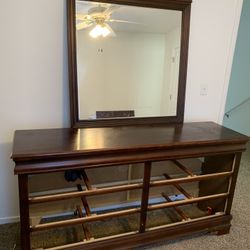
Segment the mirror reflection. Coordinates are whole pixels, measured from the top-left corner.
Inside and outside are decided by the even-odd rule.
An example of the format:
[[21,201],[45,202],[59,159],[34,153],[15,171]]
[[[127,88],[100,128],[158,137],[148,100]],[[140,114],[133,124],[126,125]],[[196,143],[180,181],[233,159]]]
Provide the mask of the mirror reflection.
[[78,97],[79,119],[106,119],[122,117],[148,117],[171,116],[176,116],[178,88],[181,33],[181,11],[148,8],[83,1],[76,1],[76,23],[77,59],[78,89]]

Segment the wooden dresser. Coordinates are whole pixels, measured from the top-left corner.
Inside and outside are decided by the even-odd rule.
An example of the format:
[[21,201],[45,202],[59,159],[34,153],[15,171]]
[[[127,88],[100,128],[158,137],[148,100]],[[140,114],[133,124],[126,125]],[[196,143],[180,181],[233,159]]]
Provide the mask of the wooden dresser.
[[[83,239],[61,246],[46,246],[55,249],[126,249],[151,243],[161,240],[176,238],[197,232],[215,232],[219,234],[224,234],[229,232],[232,217],[230,213],[241,157],[241,153],[245,150],[248,137],[240,134],[211,122],[192,123],[146,126],[134,126],[99,128],[65,129],[28,130],[15,132],[12,159],[16,162],[15,172],[18,176],[21,225],[21,245],[24,250],[30,249],[32,235],[38,231],[81,226]],[[63,173],[67,170],[78,170],[82,177],[82,185],[78,184],[75,190],[67,191],[63,189],[37,195],[32,194],[28,183],[39,174],[46,174]],[[63,202],[68,205],[72,199],[78,199],[80,203],[69,219],[63,217],[59,220],[40,221],[35,225],[30,219],[30,214],[33,206],[39,205],[49,209],[48,204],[55,202]],[[141,167],[143,176],[136,176],[114,185],[107,180],[100,186],[91,184],[91,179],[88,175],[89,169],[98,169],[103,171],[107,169],[128,168],[132,166],[132,173]],[[93,208],[88,199],[101,195],[117,194],[121,192],[130,192],[130,198],[126,199],[127,206],[116,204],[113,208],[108,210],[104,208],[93,213]],[[91,230],[102,226],[107,227],[107,223],[116,219],[115,225],[122,223],[127,223],[124,231],[98,238]],[[161,176],[152,174],[159,163],[167,165],[159,168],[162,172]],[[194,170],[191,162],[199,162],[198,167]],[[175,167],[177,172],[171,172]]]

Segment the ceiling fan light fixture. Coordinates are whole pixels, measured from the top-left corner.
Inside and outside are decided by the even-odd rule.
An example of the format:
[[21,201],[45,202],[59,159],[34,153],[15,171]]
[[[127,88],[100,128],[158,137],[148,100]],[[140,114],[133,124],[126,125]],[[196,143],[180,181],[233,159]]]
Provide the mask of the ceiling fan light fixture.
[[102,29],[101,25],[97,24],[97,26],[96,24],[92,30],[91,30],[89,34],[92,38],[96,38],[102,35]]
[[89,35],[93,38],[97,38],[101,36],[106,37],[112,32],[104,25],[97,24],[90,32]]
[[111,34],[111,32],[107,26],[103,26],[102,29],[103,27],[102,32],[102,36],[105,37],[106,37]]
[[106,37],[107,36],[111,33],[109,29],[104,25],[97,24],[89,33],[89,35],[93,38],[98,38],[100,36]]

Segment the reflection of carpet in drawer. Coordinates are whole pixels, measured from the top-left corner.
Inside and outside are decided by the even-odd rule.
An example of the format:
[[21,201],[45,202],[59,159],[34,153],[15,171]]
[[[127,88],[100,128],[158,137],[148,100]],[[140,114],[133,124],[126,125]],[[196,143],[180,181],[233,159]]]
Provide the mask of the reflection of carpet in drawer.
[[[46,231],[33,233],[31,238],[32,240],[32,248],[45,248],[77,242],[81,242],[84,238],[83,230],[82,225],[78,225],[73,227],[68,227],[53,229]],[[109,236],[130,232],[137,231],[139,227],[139,222],[140,214],[131,215],[109,219],[100,221],[92,222],[85,223],[90,232],[92,237],[96,239]],[[172,207],[167,209],[162,209],[148,212],[147,228],[159,226],[172,223],[181,221],[182,219],[174,210]],[[202,217],[206,215],[206,213],[200,210],[194,205],[187,205],[181,207],[182,211],[190,218],[195,218]],[[64,218],[50,219],[44,219],[41,223],[46,223],[59,220],[73,218],[71,217],[62,217]]]

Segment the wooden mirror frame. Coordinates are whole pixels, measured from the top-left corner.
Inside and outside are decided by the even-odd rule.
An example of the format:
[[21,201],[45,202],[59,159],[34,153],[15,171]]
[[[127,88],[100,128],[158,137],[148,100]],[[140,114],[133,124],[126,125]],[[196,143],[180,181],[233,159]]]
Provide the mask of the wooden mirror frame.
[[85,1],[102,2],[124,5],[138,6],[182,11],[181,47],[179,73],[179,81],[177,103],[177,111],[176,116],[172,116],[127,118],[121,118],[93,120],[79,120],[78,99],[77,63],[76,54],[77,50],[76,43],[75,14],[75,0],[67,0],[67,9],[68,43],[69,82],[70,104],[71,127],[75,128],[86,127],[95,127],[118,126],[153,124],[182,123],[184,118],[185,95],[186,85],[187,66],[190,22],[190,16],[192,0],[100,0],[87,0]]

